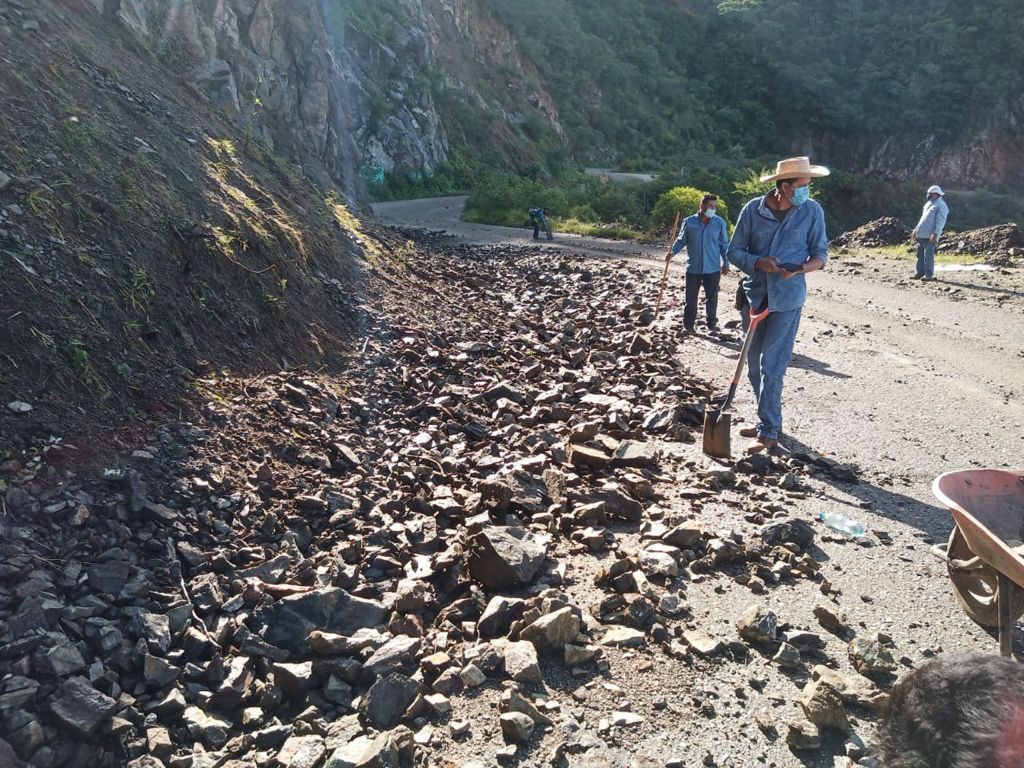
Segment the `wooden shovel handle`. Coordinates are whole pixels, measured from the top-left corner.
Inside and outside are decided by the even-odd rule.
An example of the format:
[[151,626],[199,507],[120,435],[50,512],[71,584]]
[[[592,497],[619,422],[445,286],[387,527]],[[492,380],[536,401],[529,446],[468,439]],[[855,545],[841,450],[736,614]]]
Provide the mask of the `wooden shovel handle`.
[[750,322],[741,348],[737,365],[729,390],[728,394],[720,410],[723,411],[729,407],[735,395],[742,373],[754,331],[761,321],[765,319],[770,313],[770,308],[766,308],[756,312],[751,305],[750,312]]
[[664,270],[660,285],[659,293],[656,304],[655,321],[658,316],[664,292],[666,287],[672,250],[672,246],[678,234],[681,218],[681,212],[677,211],[673,226],[670,232],[670,239],[667,250]]

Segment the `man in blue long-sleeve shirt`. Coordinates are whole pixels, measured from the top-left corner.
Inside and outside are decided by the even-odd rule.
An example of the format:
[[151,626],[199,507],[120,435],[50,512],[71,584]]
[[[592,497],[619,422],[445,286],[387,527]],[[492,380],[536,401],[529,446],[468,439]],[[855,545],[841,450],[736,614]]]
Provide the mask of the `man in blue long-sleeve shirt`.
[[917,261],[915,279],[921,279],[930,280],[934,279],[934,263],[935,251],[948,217],[948,206],[944,199],[944,193],[940,186],[934,185],[927,190],[926,198],[921,217],[911,236],[912,242],[916,241],[917,247]]
[[783,379],[790,360],[806,294],[805,274],[824,268],[828,258],[824,211],[810,196],[810,179],[829,175],[827,168],[811,165],[807,157],[779,161],[775,173],[762,177],[761,182],[776,182],[774,190],[747,203],[740,214],[728,251],[728,260],[747,275],[743,284],[750,306],[758,310],[769,308],[770,314],[755,328],[748,354],[748,371],[757,401],[758,423],[755,430],[741,430],[743,436],[758,437],[747,452],[771,451],[777,446],[782,430],[782,395]]
[[688,258],[685,281],[684,329],[689,333],[694,333],[700,287],[704,287],[707,330],[712,333],[717,332],[717,304],[721,275],[729,273],[729,266],[726,256],[729,243],[725,219],[716,215],[718,197],[712,193],[703,197],[698,211],[684,220],[669,256],[678,254],[685,246]]

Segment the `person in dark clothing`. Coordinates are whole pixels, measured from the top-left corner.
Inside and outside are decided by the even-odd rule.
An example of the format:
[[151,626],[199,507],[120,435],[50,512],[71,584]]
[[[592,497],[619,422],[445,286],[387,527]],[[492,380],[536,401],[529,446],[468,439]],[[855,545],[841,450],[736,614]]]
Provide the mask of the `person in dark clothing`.
[[534,228],[533,239],[539,239],[539,234],[542,229],[546,232],[547,240],[553,240],[553,236],[549,221],[548,222],[546,209],[542,207],[530,208],[529,215]]

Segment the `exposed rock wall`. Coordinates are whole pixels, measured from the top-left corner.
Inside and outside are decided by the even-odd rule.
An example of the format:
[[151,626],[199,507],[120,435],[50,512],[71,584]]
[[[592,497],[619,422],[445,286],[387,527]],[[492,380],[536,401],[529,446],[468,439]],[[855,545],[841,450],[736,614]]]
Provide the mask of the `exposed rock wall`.
[[275,148],[298,157],[315,155],[329,175],[351,191],[357,189],[360,168],[379,167],[387,173],[417,171],[429,173],[448,157],[448,139],[424,77],[434,62],[431,41],[422,27],[405,30],[393,48],[344,23],[338,3],[321,0],[161,0],[89,0],[93,9],[120,24],[173,64],[181,66],[215,105]]
[[370,34],[345,20],[344,4],[336,0],[81,0],[123,27],[190,77],[214,104],[276,149],[299,158],[314,154],[328,174],[352,191],[364,180],[378,180],[394,174],[431,174],[450,156],[450,141],[434,97],[439,89],[447,89],[512,126],[523,123],[530,111],[540,114],[562,136],[557,107],[533,64],[520,54],[514,35],[481,8],[478,0],[394,0],[386,5],[404,18],[381,35]]

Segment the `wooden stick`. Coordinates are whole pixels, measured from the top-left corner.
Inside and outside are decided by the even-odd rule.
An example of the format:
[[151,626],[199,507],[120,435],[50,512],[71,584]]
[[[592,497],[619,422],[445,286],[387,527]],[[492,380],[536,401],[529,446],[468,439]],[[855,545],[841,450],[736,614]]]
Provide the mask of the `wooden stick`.
[[665,266],[664,272],[661,281],[655,312],[655,320],[657,320],[664,292],[666,287],[672,251],[672,246],[678,234],[681,218],[681,212],[677,211],[673,227],[670,233],[670,239],[666,255]]

